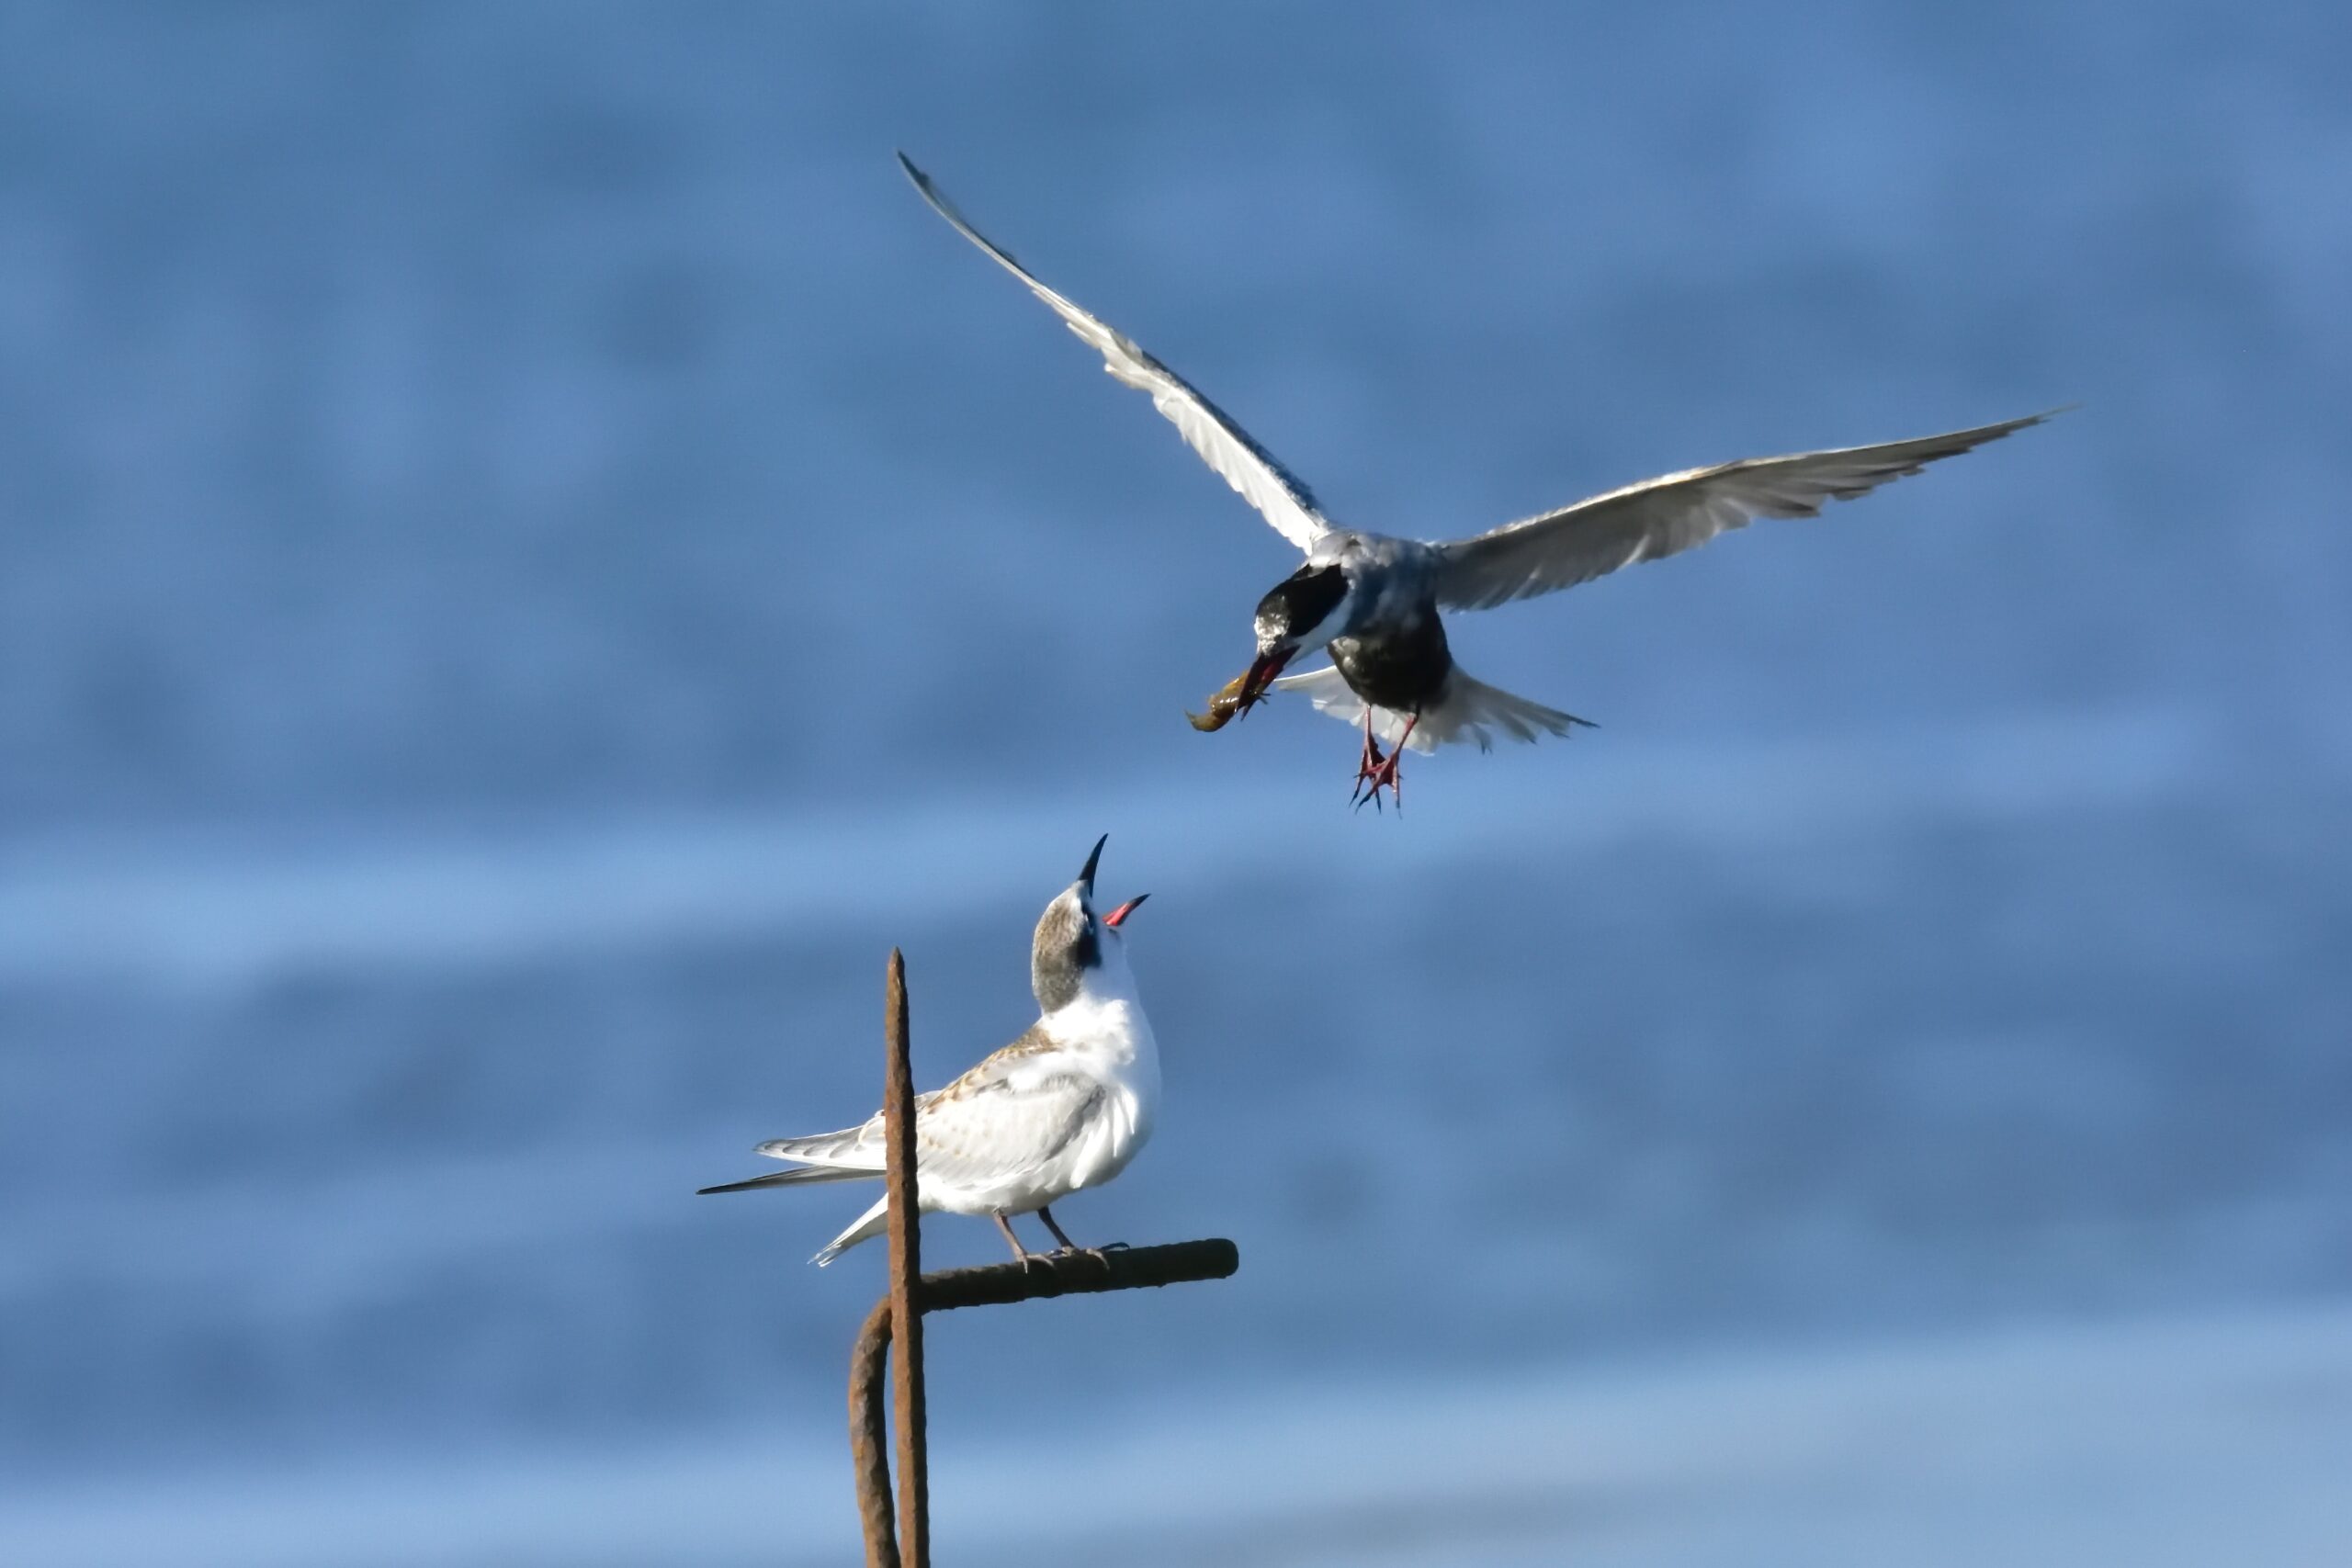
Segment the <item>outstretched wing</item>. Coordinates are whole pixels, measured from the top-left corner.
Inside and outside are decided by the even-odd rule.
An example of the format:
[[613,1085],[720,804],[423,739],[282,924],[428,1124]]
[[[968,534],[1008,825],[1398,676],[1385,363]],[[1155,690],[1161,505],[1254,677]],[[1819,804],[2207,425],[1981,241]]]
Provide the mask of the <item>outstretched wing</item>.
[[1103,356],[1106,371],[1121,382],[1149,393],[1158,410],[1174,424],[1185,442],[1284,536],[1304,552],[1329,528],[1309,490],[1219,408],[1140,346],[1035,277],[1009,254],[974,229],[940,193],[929,177],[900,152],[899,162],[921,195],[956,230],[1023,282],[1063,320],[1072,332]]
[[1811,517],[1828,501],[1854,499],[1894,479],[2041,422],[2064,409],[1989,425],[1883,445],[1742,460],[1654,479],[1466,539],[1434,545],[1433,589],[1441,605],[1462,610],[1488,607],[1581,583],[1623,567],[1695,547],[1757,517]]

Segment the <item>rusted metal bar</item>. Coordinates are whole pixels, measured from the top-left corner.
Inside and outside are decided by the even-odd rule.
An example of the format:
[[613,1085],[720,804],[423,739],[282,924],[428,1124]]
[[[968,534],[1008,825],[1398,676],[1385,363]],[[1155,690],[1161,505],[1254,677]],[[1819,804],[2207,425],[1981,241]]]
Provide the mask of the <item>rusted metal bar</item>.
[[929,1568],[928,1493],[925,1403],[921,1313],[920,1220],[909,1016],[903,955],[895,947],[890,954],[886,983],[887,1063],[885,1098],[889,1275],[889,1329],[897,1347],[892,1370],[899,1492],[899,1568]]
[[[921,1311],[944,1311],[1057,1296],[1150,1287],[1228,1277],[1238,1269],[1238,1249],[1230,1240],[1214,1239],[1105,1251],[1100,1262],[1090,1255],[1052,1255],[1028,1266],[1010,1263],[938,1271],[920,1279],[917,1304]],[[885,1296],[866,1317],[853,1355],[850,1402],[852,1443],[868,1568],[899,1568],[899,1560],[893,1525],[885,1416],[884,1373],[892,1334],[894,1297]]]
[[855,1342],[852,1359],[849,1407],[852,1449],[867,1568],[900,1568],[892,1511],[888,1434],[883,1391],[885,1368],[891,1339],[891,1301],[886,1297],[869,1313]]
[[1012,1262],[940,1271],[922,1277],[919,1303],[926,1313],[1066,1295],[1151,1287],[1229,1277],[1238,1269],[1238,1247],[1230,1240],[1213,1238],[1138,1247],[1114,1247],[1100,1253],[1048,1254],[1029,1264]]

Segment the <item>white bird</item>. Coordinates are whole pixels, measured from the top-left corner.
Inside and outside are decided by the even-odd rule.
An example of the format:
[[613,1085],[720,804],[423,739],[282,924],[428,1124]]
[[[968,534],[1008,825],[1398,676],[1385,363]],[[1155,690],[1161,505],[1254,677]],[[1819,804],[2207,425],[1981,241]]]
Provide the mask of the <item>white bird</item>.
[[[1396,791],[1400,750],[1468,740],[1487,750],[1497,732],[1526,742],[1589,722],[1472,679],[1452,660],[1440,611],[1484,609],[1579,584],[1624,567],[1689,550],[1758,517],[1815,516],[1826,501],[1854,499],[1883,483],[2035,423],[2062,410],[1894,443],[1736,461],[1656,478],[1456,541],[1420,541],[1340,526],[1326,519],[1307,487],[1215,404],[1140,346],[1040,281],[970,225],[902,152],[899,161],[924,199],[954,228],[1025,285],[1101,355],[1114,378],[1148,393],[1187,445],[1306,557],[1305,565],[1261,599],[1254,620],[1258,653],[1247,671],[1216,694],[1195,727],[1213,731],[1275,690],[1302,691],[1318,709],[1364,728],[1355,800],[1376,799],[1383,786]],[[1331,667],[1277,679],[1298,652],[1317,646],[1329,651]]]
[[[917,1193],[921,1211],[990,1216],[1024,1264],[1033,1258],[1009,1223],[1012,1216],[1035,1212],[1067,1253],[1076,1247],[1050,1213],[1049,1203],[1119,1176],[1148,1140],[1154,1126],[1161,1086],[1157,1049],[1125,951],[1125,923],[1148,895],[1139,895],[1100,917],[1092,909],[1094,874],[1106,835],[1094,847],[1077,880],[1047,905],[1035,932],[1031,976],[1041,1016],[1026,1032],[943,1089],[916,1097]],[[884,1119],[879,1112],[859,1126],[819,1135],[775,1140],[757,1146],[760,1155],[797,1162],[796,1168],[701,1190],[707,1193],[880,1178],[886,1167]],[[811,1259],[820,1267],[887,1228],[888,1198],[876,1201]]]

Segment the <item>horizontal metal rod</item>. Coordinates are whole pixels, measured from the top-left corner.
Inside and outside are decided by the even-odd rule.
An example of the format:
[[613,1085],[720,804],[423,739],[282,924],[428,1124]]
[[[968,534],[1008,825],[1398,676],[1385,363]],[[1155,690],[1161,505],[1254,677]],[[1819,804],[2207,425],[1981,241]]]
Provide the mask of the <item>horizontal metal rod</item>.
[[1040,1254],[1028,1263],[1012,1262],[926,1273],[921,1277],[918,1302],[925,1313],[1075,1294],[1159,1286],[1230,1277],[1238,1270],[1238,1253],[1234,1243],[1222,1237],[1139,1247],[1105,1249],[1100,1256],[1088,1252]]
[[[1230,1240],[1214,1238],[1142,1247],[1107,1249],[1099,1258],[1091,1253],[1041,1254],[1027,1264],[1011,1263],[939,1271],[922,1275],[913,1297],[920,1313],[1226,1278],[1238,1270],[1238,1250]],[[892,1344],[892,1300],[886,1295],[868,1314],[854,1348],[849,1404],[854,1462],[869,1568],[896,1568],[900,1550],[893,1528],[885,1422],[886,1360]]]

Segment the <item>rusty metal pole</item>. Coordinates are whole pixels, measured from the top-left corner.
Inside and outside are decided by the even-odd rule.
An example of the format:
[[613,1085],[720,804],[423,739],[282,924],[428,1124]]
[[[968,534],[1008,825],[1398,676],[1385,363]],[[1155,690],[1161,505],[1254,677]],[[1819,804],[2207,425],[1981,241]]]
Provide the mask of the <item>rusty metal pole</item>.
[[[867,1568],[929,1568],[928,1496],[922,1314],[1069,1294],[1109,1292],[1228,1277],[1238,1268],[1238,1251],[1230,1241],[1216,1239],[1057,1258],[1041,1272],[1023,1262],[950,1270],[926,1277],[920,1274],[918,1201],[909,1019],[902,953],[893,949],[887,972],[885,1120],[889,1293],[867,1314],[853,1351],[848,1415]],[[899,1485],[898,1529],[894,1533],[883,1390],[886,1371],[890,1376]]]
[[899,1490],[900,1568],[929,1568],[928,1494],[920,1263],[920,1219],[908,1004],[903,955],[895,947],[890,954],[886,987],[886,1145],[893,1393]]
[[852,1450],[862,1531],[865,1545],[865,1568],[900,1568],[892,1509],[884,1382],[891,1337],[891,1303],[887,1297],[874,1307],[865,1321],[853,1351],[849,1404]]
[[[1213,1238],[1107,1252],[1099,1260],[1083,1254],[1057,1258],[1047,1268],[1035,1269],[1010,1263],[945,1270],[922,1277],[921,1303],[927,1314],[1069,1295],[1105,1292],[1227,1278],[1238,1269],[1238,1250],[1230,1240]],[[867,1314],[853,1351],[849,1401],[851,1437],[859,1512],[865,1542],[867,1568],[900,1568],[893,1520],[886,1383],[892,1331],[892,1298],[886,1296]]]

